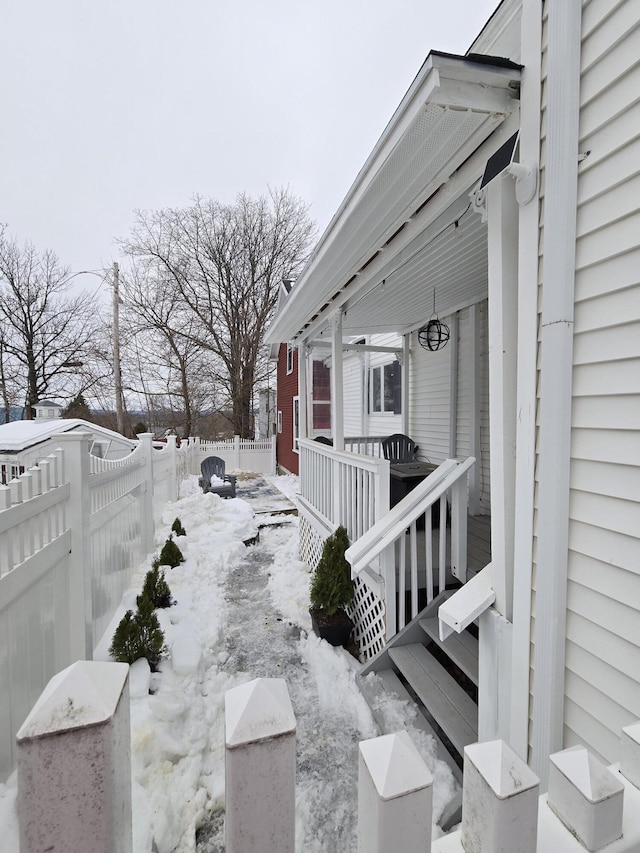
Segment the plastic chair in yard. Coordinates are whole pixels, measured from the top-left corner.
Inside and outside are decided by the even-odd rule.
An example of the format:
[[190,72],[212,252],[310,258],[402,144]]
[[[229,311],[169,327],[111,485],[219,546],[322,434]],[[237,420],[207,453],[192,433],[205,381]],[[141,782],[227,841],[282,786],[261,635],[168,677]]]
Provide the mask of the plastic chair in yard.
[[419,447],[410,437],[403,434],[393,434],[381,440],[381,444],[384,458],[393,463],[405,463],[415,461]]
[[225,474],[225,462],[219,457],[212,456],[204,459],[201,464],[201,476],[199,479],[199,485],[205,494],[211,492],[227,498],[236,496],[236,475]]

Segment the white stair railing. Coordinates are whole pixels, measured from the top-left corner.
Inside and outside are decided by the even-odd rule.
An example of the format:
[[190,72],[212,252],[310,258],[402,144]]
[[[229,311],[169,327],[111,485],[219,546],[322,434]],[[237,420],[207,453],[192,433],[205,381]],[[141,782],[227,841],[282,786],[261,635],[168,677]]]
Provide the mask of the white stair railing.
[[[448,502],[451,508],[451,573],[462,583],[466,582],[467,562],[467,475],[476,460],[472,456],[461,461],[448,459],[350,546],[345,555],[351,565],[354,578],[364,571],[378,575],[384,590],[386,614],[386,636],[388,640],[419,612],[418,596],[420,587],[426,588],[427,604],[433,599],[435,586],[434,571],[434,529],[432,507],[439,501],[440,523],[438,538],[437,587],[441,592],[445,586],[447,563],[447,547],[446,524]],[[424,516],[424,548],[419,550],[418,521]],[[411,593],[409,614],[405,605],[407,592]]]

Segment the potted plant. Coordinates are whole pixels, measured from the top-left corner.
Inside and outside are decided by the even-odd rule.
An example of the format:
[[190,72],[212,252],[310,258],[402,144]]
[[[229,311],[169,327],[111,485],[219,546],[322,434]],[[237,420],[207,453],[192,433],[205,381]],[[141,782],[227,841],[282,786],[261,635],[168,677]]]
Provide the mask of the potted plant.
[[311,606],[310,611],[313,629],[321,638],[326,639],[332,646],[347,645],[354,626],[344,608],[352,601],[354,592],[350,565],[345,557],[345,552],[349,545],[348,533],[341,525],[324,543],[323,552],[312,579],[310,593]]

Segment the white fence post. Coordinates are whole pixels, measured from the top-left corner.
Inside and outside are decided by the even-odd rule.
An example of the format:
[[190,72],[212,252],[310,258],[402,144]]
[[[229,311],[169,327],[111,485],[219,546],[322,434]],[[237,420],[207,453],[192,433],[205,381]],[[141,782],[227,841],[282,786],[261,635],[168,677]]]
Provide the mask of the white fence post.
[[237,470],[241,469],[240,451],[240,436],[235,434],[234,439],[234,443],[233,458],[234,460],[233,467]]
[[[153,496],[154,490],[153,455],[153,447],[152,443],[153,433],[141,433],[138,437],[144,452],[144,476],[146,487],[143,497],[142,510],[141,514],[143,531],[143,548],[148,553],[153,550],[155,542],[154,532],[155,528],[154,521]],[[171,437],[174,443],[174,455],[175,453],[175,437]],[[169,493],[171,494],[171,484]],[[175,499],[170,496],[170,500]],[[175,457],[173,461],[175,466]]]
[[462,846],[466,853],[486,853],[490,851],[517,851],[521,853],[536,853],[539,794],[539,779],[521,759],[501,740],[472,744],[464,748],[463,800],[461,838]]
[[578,745],[549,755],[549,777],[548,800],[549,806],[571,833],[590,851],[595,851],[621,838],[623,829],[624,784],[603,764],[587,751],[585,747]]
[[358,815],[358,852],[364,853],[430,853],[432,828],[432,791],[433,777],[406,731],[362,741],[359,746]]
[[293,853],[295,837],[295,799],[296,723],[286,684],[283,679],[260,678],[228,691],[225,696],[226,757],[225,762],[226,813],[225,817],[227,853]]
[[621,748],[620,771],[634,786],[640,789],[640,721],[633,724],[622,729],[621,740]]
[[127,664],[78,661],[52,678],[17,734],[18,758],[18,802],[21,853],[41,853],[46,850],[58,850],[72,853],[132,853],[130,729],[128,675]]
[[277,468],[276,445],[276,437],[274,434],[271,438],[271,469],[270,473],[273,475],[277,474]]
[[64,479],[71,484],[67,521],[71,534],[70,575],[70,647],[72,659],[89,660],[93,657],[92,572],[90,537],[90,518],[91,514],[89,476],[90,469],[89,448],[92,437],[90,433],[72,431],[59,434],[56,439],[63,449]]
[[170,481],[168,493],[168,500],[173,502],[177,500],[178,496],[177,467],[176,444],[176,435],[171,435],[167,437],[167,446],[171,455],[170,474]]

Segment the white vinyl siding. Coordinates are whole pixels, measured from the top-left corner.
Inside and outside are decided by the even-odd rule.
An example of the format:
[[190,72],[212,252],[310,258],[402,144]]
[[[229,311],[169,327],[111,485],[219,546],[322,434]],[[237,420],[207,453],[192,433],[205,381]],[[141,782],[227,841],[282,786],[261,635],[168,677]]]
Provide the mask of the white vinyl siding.
[[365,387],[364,378],[364,355],[354,354],[345,354],[343,365],[344,428],[344,435],[348,438],[363,435],[363,414],[365,403],[364,391]]
[[[419,457],[429,459],[432,463],[441,464],[449,455],[450,378],[450,347],[456,344],[451,341],[442,349],[436,352],[424,350],[418,342],[417,335],[413,334],[411,338],[411,357],[410,396],[411,403],[410,424],[410,435],[419,446]],[[449,318],[440,318],[447,322]]]
[[[571,463],[565,681],[564,747],[583,743],[608,764],[619,759],[619,729],[640,717],[640,694],[636,686],[640,666],[640,549],[637,530],[640,514],[640,215],[640,70],[637,47],[640,35],[637,1],[593,0],[583,3],[580,110],[580,152],[591,152],[579,165],[576,256]],[[544,109],[541,160],[544,167]]]

